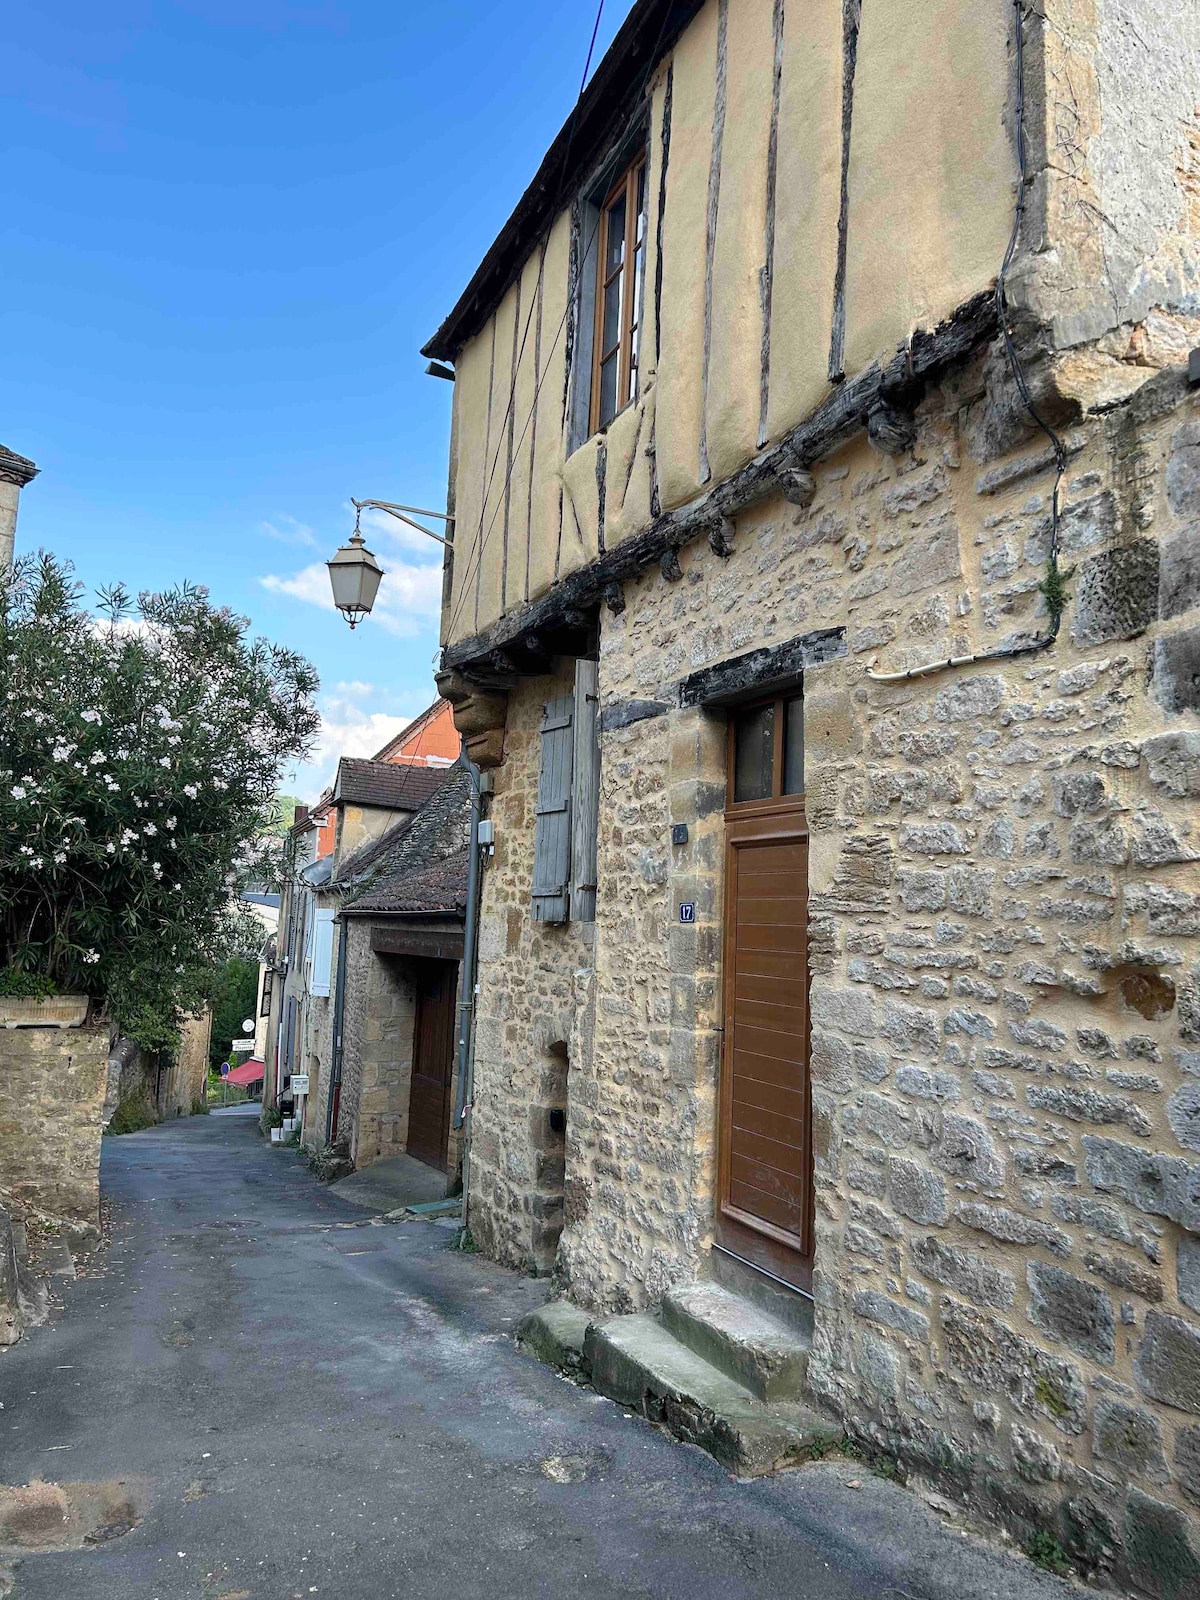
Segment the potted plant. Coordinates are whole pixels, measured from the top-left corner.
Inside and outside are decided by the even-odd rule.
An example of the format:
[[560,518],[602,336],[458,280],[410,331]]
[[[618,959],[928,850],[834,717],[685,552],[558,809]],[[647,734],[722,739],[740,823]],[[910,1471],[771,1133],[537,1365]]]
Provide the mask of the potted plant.
[[65,1028],[82,1026],[88,1015],[89,1000],[86,995],[58,994],[54,983],[46,977],[12,968],[0,969],[0,1026],[11,1028],[36,1026]]

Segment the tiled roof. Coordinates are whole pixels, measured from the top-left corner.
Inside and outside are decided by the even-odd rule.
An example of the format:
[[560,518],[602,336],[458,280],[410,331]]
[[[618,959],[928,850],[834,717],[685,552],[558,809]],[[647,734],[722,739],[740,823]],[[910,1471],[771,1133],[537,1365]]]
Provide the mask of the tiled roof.
[[382,839],[361,850],[344,864],[336,886],[347,895],[343,910],[349,913],[442,911],[461,916],[465,903],[471,791],[470,773],[458,764],[443,775],[446,781],[418,814],[393,827]]
[[465,916],[469,849],[463,849],[426,867],[392,875],[376,883],[370,891],[354,902],[350,908],[353,912],[428,913],[441,911],[453,916]]
[[445,780],[450,769],[374,761],[365,759],[343,757],[340,762],[334,788],[334,800],[381,809],[417,810],[429,800]]

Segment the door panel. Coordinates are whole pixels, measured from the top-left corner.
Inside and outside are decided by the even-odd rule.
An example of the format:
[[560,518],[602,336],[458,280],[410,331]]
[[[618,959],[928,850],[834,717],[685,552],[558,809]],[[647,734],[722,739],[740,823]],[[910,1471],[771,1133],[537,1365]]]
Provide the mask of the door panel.
[[725,1048],[722,1078],[717,1243],[799,1287],[811,1287],[813,1220],[811,1153],[811,1106],[808,1063],[807,838],[800,797],[793,806],[779,805],[769,815],[739,816],[735,807],[728,816],[725,951]]
[[416,1001],[407,1147],[408,1153],[432,1166],[446,1171],[454,1048],[457,963],[422,960],[415,964]]

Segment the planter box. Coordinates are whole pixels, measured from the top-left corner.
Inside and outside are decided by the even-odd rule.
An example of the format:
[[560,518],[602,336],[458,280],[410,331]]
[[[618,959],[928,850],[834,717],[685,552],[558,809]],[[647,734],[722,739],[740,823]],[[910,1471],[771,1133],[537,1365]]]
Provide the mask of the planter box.
[[271,1128],[270,1133],[271,1143],[281,1143],[284,1137],[284,1130],[281,1128]]
[[44,1027],[71,1028],[80,1027],[86,1022],[89,1004],[89,997],[80,995],[58,995],[41,999],[34,997],[0,997],[0,1026],[11,1029],[22,1027]]

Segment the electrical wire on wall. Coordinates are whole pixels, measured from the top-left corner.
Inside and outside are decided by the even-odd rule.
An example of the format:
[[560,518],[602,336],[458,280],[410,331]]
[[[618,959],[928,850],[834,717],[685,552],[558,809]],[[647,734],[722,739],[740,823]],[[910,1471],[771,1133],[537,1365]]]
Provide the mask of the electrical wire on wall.
[[1059,565],[1061,490],[1067,458],[1063,439],[1040,412],[1032,396],[1009,325],[1006,291],[1007,278],[1018,244],[1027,205],[1027,144],[1026,140],[1023,24],[1025,19],[1023,0],[1013,0],[1015,31],[1015,139],[1018,169],[1017,192],[1011,233],[995,286],[995,303],[998,326],[1013,381],[1025,411],[1050,443],[1056,468],[1052,494],[1050,536],[1045,578],[1039,587],[1049,615],[1049,628],[1028,642],[999,649],[949,658],[901,672],[881,673],[869,667],[867,676],[876,682],[893,682],[931,674],[948,668],[1023,655],[1047,648],[1057,640],[1066,599],[1065,580]]

